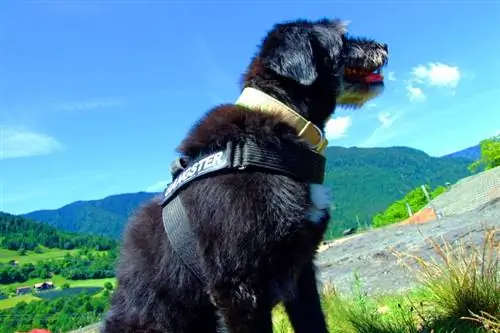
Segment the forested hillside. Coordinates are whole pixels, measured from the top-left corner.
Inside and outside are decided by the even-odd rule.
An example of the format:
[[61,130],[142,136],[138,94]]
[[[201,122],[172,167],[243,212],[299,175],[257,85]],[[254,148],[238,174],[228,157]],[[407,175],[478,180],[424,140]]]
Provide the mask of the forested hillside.
[[46,223],[59,229],[64,230],[81,233],[91,233],[99,235],[104,235],[119,238],[128,217],[139,205],[154,197],[155,193],[140,192],[136,193],[132,193],[113,195],[100,200],[82,201],[74,202],[55,210],[41,210],[26,214],[23,216]]
[[328,159],[325,183],[333,188],[335,209],[332,214],[333,221],[330,225],[329,236],[339,236],[343,230],[353,227],[369,225],[376,214],[383,211],[391,204],[416,187],[426,184],[433,188],[443,185],[448,182],[452,183],[471,174],[467,169],[471,161],[459,158],[439,157],[432,157],[422,151],[405,147],[375,148],[354,148],[330,147],[327,151],[327,159]]
[[446,155],[442,157],[462,158],[467,159],[473,161],[475,161],[480,158],[480,154],[481,154],[479,145],[475,145],[470,147],[469,147],[453,153]]
[[114,264],[117,255],[118,241],[101,236],[89,235],[83,235],[67,232],[62,232],[53,227],[18,216],[0,212],[0,249],[4,249],[0,253],[0,286],[4,284],[21,283],[33,278],[47,278],[57,275],[72,280],[95,279],[114,277]]
[[[13,332],[22,327],[46,326],[48,320],[58,327],[70,326],[74,328],[74,323],[84,322],[88,323],[89,318],[72,318],[77,321],[71,321],[72,314],[82,310],[89,311],[95,306],[95,316],[101,313],[107,302],[101,302],[100,297],[106,297],[106,290],[112,290],[113,286],[118,249],[118,241],[101,236],[77,234],[58,230],[53,227],[18,216],[0,212],[0,332]],[[26,313],[20,321],[18,315],[28,309],[33,313],[45,315],[32,318]],[[78,300],[68,297],[77,295],[82,293],[99,298],[79,296]],[[62,314],[60,319],[55,318],[58,313]],[[80,302],[86,301],[85,305]]]
[[94,296],[84,293],[47,301],[29,302],[20,302],[15,307],[6,309],[0,309],[0,333],[27,332],[35,328],[46,328],[54,332],[68,332],[101,320],[105,312],[109,307],[109,291],[106,290],[103,294]]
[[28,251],[32,250],[36,250],[43,246],[47,248],[54,248],[70,250],[75,248],[84,249],[91,249],[99,251],[104,250],[109,250],[117,246],[117,241],[109,238],[95,235],[84,235],[61,231],[54,227],[27,219],[27,218],[6,213],[0,212],[0,247],[9,250],[24,250]]
[[[343,230],[351,227],[370,223],[373,216],[384,209],[412,189],[426,183],[432,187],[454,182],[470,173],[467,168],[471,160],[446,157],[432,157],[419,150],[403,147],[377,148],[352,148],[328,147],[326,154],[328,160],[325,183],[334,189],[335,207],[329,237],[340,235]],[[139,192],[112,196],[99,200],[75,202],[55,210],[46,210],[31,212],[24,216],[46,223],[61,229],[78,232],[84,232],[119,237],[130,213],[142,203],[152,198],[156,193]]]

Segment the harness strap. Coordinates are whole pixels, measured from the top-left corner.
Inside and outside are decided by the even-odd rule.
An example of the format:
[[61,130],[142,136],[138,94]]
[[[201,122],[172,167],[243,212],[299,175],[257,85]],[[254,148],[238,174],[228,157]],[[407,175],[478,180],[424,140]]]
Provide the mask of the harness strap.
[[290,142],[284,143],[283,147],[270,147],[262,148],[252,141],[247,141],[243,145],[239,145],[234,148],[235,163],[240,163],[235,166],[240,169],[259,168],[268,171],[272,171],[284,174],[301,181],[315,183],[323,183],[324,177],[325,157],[305,147],[302,147]]
[[191,229],[189,219],[179,196],[176,196],[163,210],[163,223],[172,248],[176,253],[178,257],[191,272],[193,274],[203,283],[204,279],[204,274],[197,251],[198,246],[196,237]]
[[228,142],[226,148],[203,156],[191,162],[168,186],[165,191],[162,203],[163,208],[178,193],[193,181],[202,177],[215,173],[222,173],[230,171],[238,170],[242,171],[247,170],[261,170],[286,175],[303,182],[323,184],[324,179],[324,175],[326,160],[324,156],[305,147],[300,146],[292,142],[286,142],[279,146],[277,145],[262,147],[252,140],[247,140],[241,143]]
[[287,142],[280,146],[272,146],[262,147],[252,140],[247,140],[241,143],[228,142],[226,148],[215,152],[204,154],[199,158],[193,161],[185,161],[174,162],[172,167],[173,181],[167,186],[162,203],[162,215],[164,227],[173,249],[186,266],[203,284],[205,276],[200,258],[197,252],[198,246],[196,236],[193,231],[186,211],[178,194],[193,181],[216,173],[218,174],[238,170],[238,172],[253,170],[286,175],[303,182],[316,183],[323,183],[326,160],[324,156],[305,147],[300,146],[292,142]]

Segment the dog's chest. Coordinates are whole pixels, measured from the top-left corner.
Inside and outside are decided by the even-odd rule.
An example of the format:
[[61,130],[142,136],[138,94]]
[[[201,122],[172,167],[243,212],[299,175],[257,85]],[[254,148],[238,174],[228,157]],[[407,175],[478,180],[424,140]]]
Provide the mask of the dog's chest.
[[276,306],[281,302],[285,302],[289,300],[293,299],[297,291],[297,287],[296,283],[297,277],[292,275],[290,275],[283,279],[271,281],[270,287],[271,299],[271,303],[272,307]]
[[329,208],[333,200],[331,189],[321,184],[310,184],[309,187],[310,193],[310,197],[312,205],[309,209],[307,219],[314,223],[318,223],[322,220],[326,213],[325,210]]

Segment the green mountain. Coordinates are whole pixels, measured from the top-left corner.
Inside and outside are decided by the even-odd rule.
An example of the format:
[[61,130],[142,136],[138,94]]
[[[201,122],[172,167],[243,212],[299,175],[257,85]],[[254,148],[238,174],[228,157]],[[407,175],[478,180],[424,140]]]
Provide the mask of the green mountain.
[[23,216],[18,216],[2,212],[0,212],[0,249],[31,251],[35,251],[41,247],[53,249],[63,249],[68,250],[85,248],[100,251],[114,249],[119,245],[117,241],[111,238],[95,235],[90,235],[78,234],[59,230],[49,225],[33,221]]
[[479,143],[478,145],[472,146],[456,152],[450,154],[444,155],[448,157],[463,158],[473,161],[479,160],[481,156],[481,151]]
[[[370,224],[373,216],[417,186],[428,183],[432,187],[454,182],[470,174],[467,167],[470,163],[468,159],[449,157],[432,157],[421,151],[405,147],[375,148],[353,148],[329,147],[326,153],[327,159],[326,184],[333,188],[335,204],[329,236],[338,236],[347,228]],[[26,217],[43,222],[64,230],[120,237],[128,216],[142,203],[152,198],[156,193],[139,192],[135,193],[115,195],[99,200],[75,202],[55,210],[42,210],[25,214]]]
[[462,178],[471,175],[467,168],[472,163],[469,159],[454,157],[432,157],[422,151],[406,147],[372,148],[354,148],[331,147],[327,151],[327,167],[325,183],[332,187],[334,195],[334,203],[335,209],[332,213],[332,221],[330,225],[329,236],[339,236],[346,228],[369,225],[374,215],[384,210],[391,204],[416,187],[428,183],[432,188],[448,183],[453,183]]
[[80,201],[74,202],[54,210],[40,210],[25,214],[24,216],[38,221],[46,223],[59,229],[64,230],[81,233],[89,233],[115,237],[119,237],[128,218],[139,206],[154,197],[156,193],[139,192],[135,193],[113,195],[100,200]]

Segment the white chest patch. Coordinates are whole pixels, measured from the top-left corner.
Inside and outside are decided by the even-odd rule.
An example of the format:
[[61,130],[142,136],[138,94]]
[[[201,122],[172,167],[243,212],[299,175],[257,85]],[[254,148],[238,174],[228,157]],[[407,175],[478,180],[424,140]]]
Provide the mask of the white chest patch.
[[331,189],[321,184],[310,184],[310,191],[311,199],[313,206],[309,210],[307,218],[314,223],[318,223],[324,216],[326,214],[325,210],[330,206],[333,199],[332,193]]

